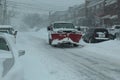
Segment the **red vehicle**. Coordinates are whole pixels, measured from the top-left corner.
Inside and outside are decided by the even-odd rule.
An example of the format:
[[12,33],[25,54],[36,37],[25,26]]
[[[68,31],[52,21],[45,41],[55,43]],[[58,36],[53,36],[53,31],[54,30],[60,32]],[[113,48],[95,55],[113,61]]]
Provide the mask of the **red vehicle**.
[[66,44],[76,46],[80,45],[79,44],[79,42],[82,36],[81,32],[74,28],[76,27],[71,23],[61,22],[58,22],[54,23],[49,26],[48,26],[47,30],[48,29],[49,36],[48,34],[49,42],[49,44],[51,45],[55,45],[64,44],[62,45]]

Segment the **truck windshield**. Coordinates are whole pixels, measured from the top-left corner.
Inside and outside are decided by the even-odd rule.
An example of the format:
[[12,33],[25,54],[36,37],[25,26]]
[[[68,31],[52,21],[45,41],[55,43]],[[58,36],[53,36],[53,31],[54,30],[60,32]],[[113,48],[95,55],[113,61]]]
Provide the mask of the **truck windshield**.
[[0,32],[5,33],[13,34],[14,29],[12,28],[0,28]]
[[8,31],[0,30],[1,33],[8,33]]
[[74,26],[72,23],[55,23],[54,26],[54,28],[72,28],[73,30]]

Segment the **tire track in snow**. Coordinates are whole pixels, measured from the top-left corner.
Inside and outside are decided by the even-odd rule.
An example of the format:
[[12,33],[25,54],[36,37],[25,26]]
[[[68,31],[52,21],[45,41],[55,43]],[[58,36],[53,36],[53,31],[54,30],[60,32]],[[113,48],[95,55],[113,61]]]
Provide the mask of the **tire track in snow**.
[[[101,74],[112,79],[113,80],[118,80],[116,79],[120,78],[120,65],[119,64],[115,64],[115,63],[109,61],[109,58],[108,60],[102,59],[104,58],[100,59],[102,58],[97,58],[94,56],[88,55],[89,53],[91,52],[87,52],[87,50],[85,54],[85,52],[83,52],[83,50],[81,55],[75,52],[66,51],[72,55],[70,56],[76,56],[76,59],[75,60],[79,62],[81,59],[86,61],[90,63],[85,64],[87,63],[81,63],[92,70]],[[89,65],[92,64],[92,66]],[[112,75],[109,74],[112,73]],[[87,55],[86,53],[88,53]]]
[[[58,60],[63,62],[71,68],[73,70],[71,71],[75,72],[78,76],[80,72],[81,75],[81,73],[85,76],[87,76],[87,79],[85,80],[117,80],[113,78],[108,76],[101,72],[96,69],[95,70],[92,66],[91,68],[90,66],[83,63],[81,61],[87,61],[88,63],[88,60],[90,64],[101,64],[105,61],[103,61],[99,59],[100,60],[96,59],[92,60],[93,57],[88,56],[90,57],[79,56],[75,54],[77,53],[72,52],[72,53],[65,50],[67,49],[61,49],[52,47],[47,44],[44,39],[42,39],[32,36],[33,38],[31,39],[35,39],[37,41],[41,40],[43,43],[42,43],[44,46],[42,47],[50,51],[55,52],[51,54],[46,53],[48,54],[45,55],[49,55],[54,57],[52,58],[56,58]],[[72,56],[80,57],[81,62],[80,60],[79,62],[79,60]],[[40,46],[39,44],[37,45]],[[77,71],[72,71],[75,70]],[[41,41],[40,43],[41,45]],[[72,62],[72,66],[71,64]]]
[[[50,55],[48,55],[49,49],[47,49],[48,47],[46,48],[46,46],[48,46],[48,44],[45,41],[45,40],[37,37],[32,36],[27,39],[30,39],[36,42],[36,43],[38,43],[38,44],[34,44],[34,43],[32,43],[32,46],[34,44],[35,47],[38,47],[38,48],[41,47],[40,45],[42,45],[42,49],[39,50],[41,50],[48,54],[44,54],[48,56],[49,56],[60,62],[61,63],[61,61]],[[80,78],[80,80],[85,80],[80,78],[79,76],[78,78]],[[49,48],[51,48],[51,46],[49,46]],[[45,51],[48,50],[47,52]],[[41,54],[39,54],[40,56]],[[83,76],[82,76],[84,78]],[[64,64],[65,65],[65,64]],[[64,66],[65,67],[65,66]],[[68,68],[68,67],[67,67]],[[66,68],[65,68],[66,69]],[[65,71],[66,71],[66,70]],[[63,71],[64,72],[64,71]],[[69,71],[68,71],[69,72]],[[73,72],[72,72],[73,73]],[[69,75],[69,74],[68,75]],[[80,75],[79,75],[80,76]],[[63,80],[64,80],[64,79]]]
[[[69,57],[68,55],[63,55],[65,53],[65,54],[69,54],[70,52],[68,52],[66,53],[66,51],[61,49],[60,50],[63,50],[58,53],[58,52],[53,54],[52,56],[54,55],[56,59],[58,59],[66,64],[65,62],[65,58],[68,58],[69,57],[70,60],[70,63],[72,62],[72,64],[74,64],[74,67],[78,69],[76,70],[77,72],[84,74],[86,76],[88,77],[87,80],[97,79],[96,80],[115,80],[113,78],[103,75],[102,73],[96,71],[88,66],[83,64],[83,63],[77,62],[77,60],[72,58],[72,57]],[[54,54],[60,54],[63,55],[62,57],[64,56],[65,57],[64,59],[60,57],[58,57],[59,55],[56,55],[56,56]],[[47,50],[50,50],[51,48],[50,47],[47,47]],[[79,68],[83,68],[81,70]],[[55,52],[56,50],[52,52]],[[62,53],[60,53],[60,52],[62,52]],[[93,75],[91,76],[91,74]],[[69,60],[67,61],[68,62]],[[67,64],[69,66],[70,64],[69,65]],[[71,60],[73,60],[71,61]],[[72,68],[73,69],[73,67]],[[48,45],[47,45],[48,46]],[[58,50],[58,49],[57,50]],[[91,79],[90,79],[91,78]]]
[[[71,54],[69,53],[63,52],[65,53],[62,57],[64,56],[64,58],[59,57],[58,56],[58,55],[54,57],[56,57],[63,62],[69,66],[73,69],[73,68],[77,71],[83,74],[88,77],[86,80],[116,80],[114,78],[107,76],[102,73],[95,70],[88,65],[85,65],[85,64],[78,61],[77,59],[70,56],[66,55],[65,54]],[[87,59],[82,60],[84,59],[81,60],[81,59],[79,60],[84,61]],[[60,54],[61,53],[56,53],[58,54]],[[64,59],[66,58],[69,60]],[[56,54],[55,52],[55,54],[53,56]],[[72,63],[72,67],[71,65]],[[61,52],[62,52],[62,51],[61,50]],[[60,56],[61,55],[59,55],[59,56]],[[70,63],[70,64],[69,65],[69,63]]]

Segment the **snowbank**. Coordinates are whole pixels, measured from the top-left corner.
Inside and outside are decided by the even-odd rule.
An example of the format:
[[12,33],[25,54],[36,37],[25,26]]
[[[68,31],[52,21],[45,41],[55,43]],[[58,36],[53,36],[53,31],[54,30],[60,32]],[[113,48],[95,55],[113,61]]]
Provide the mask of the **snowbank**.
[[[81,45],[85,47],[70,48],[61,50],[60,49],[56,49],[56,50],[47,44],[48,43],[47,40],[48,34],[46,29],[44,28],[37,32],[29,32],[19,33],[17,37],[17,45],[20,49],[22,48],[26,50],[26,54],[24,57],[23,63],[24,65],[24,73],[25,80],[85,80],[86,76],[82,76],[82,75],[79,71],[79,76],[77,75],[73,68],[68,67],[73,64],[73,63],[69,61],[71,63],[70,65],[66,65],[66,64],[64,61],[64,57],[66,57],[65,60],[70,60],[66,56],[70,56],[71,53],[65,53],[65,55],[60,54],[67,51],[72,51],[72,53],[77,53],[77,55],[80,55],[79,52],[83,52],[82,54],[86,53],[88,55],[93,55],[97,57],[104,58],[104,59],[119,63],[118,61],[120,60],[120,45],[120,41],[114,40],[106,41],[101,43],[91,44],[85,43],[82,39],[80,42]],[[63,56],[63,62],[58,60],[58,58],[62,58]],[[59,53],[57,54],[51,54],[53,53]],[[55,51],[57,52],[52,52],[52,50]],[[60,53],[60,51],[64,51],[62,52]],[[56,58],[54,57],[57,56]],[[74,55],[73,57],[75,57]]]

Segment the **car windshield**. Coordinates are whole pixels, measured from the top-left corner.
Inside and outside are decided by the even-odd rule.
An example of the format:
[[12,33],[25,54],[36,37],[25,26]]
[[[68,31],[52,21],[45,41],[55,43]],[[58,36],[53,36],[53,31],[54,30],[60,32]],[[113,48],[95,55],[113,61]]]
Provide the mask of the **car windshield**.
[[120,29],[120,26],[116,26],[116,29]]
[[75,26],[71,23],[55,23],[54,26],[54,28],[69,28],[73,29],[74,27]]
[[97,29],[96,28],[95,33],[100,32],[107,34],[108,34],[108,31],[105,29]]
[[107,32],[107,30],[105,29],[95,29],[96,32],[105,32],[103,31]]

